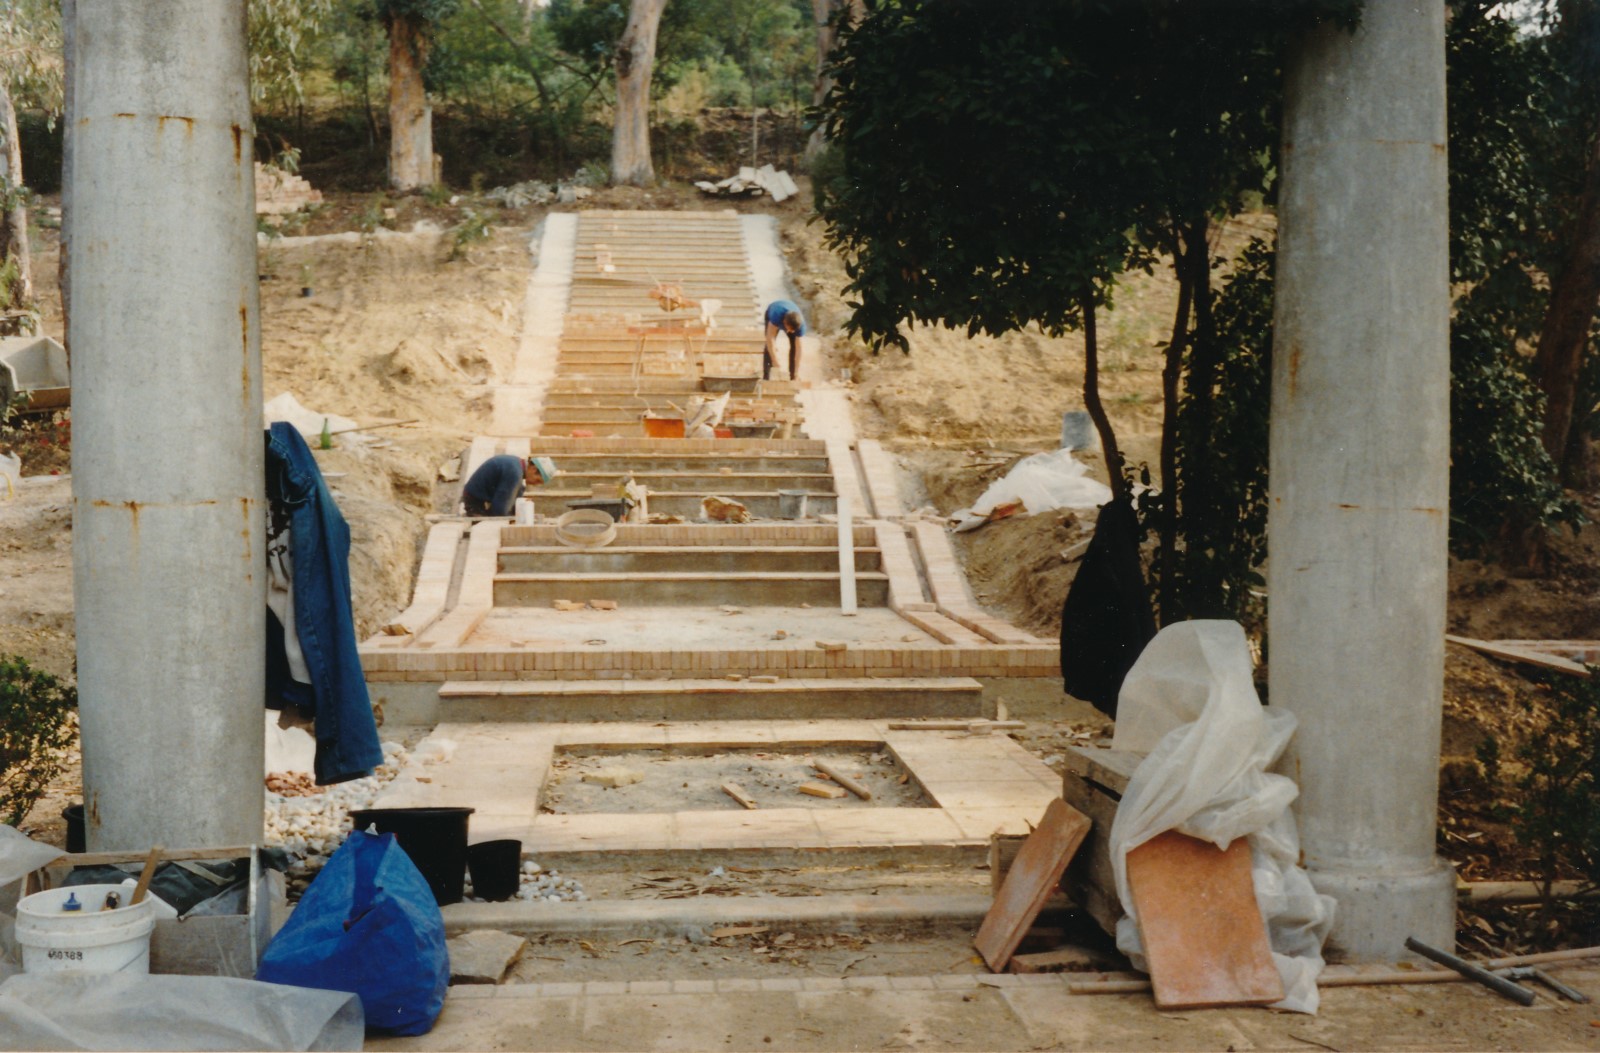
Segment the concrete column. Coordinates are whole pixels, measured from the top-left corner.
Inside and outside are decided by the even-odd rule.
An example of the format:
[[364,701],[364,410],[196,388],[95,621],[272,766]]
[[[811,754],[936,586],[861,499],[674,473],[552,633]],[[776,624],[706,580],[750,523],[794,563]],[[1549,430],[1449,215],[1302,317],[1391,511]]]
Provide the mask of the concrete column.
[[262,837],[264,668],[263,441],[252,155],[244,0],[77,0],[74,33],[74,148],[71,168],[74,428],[74,587],[88,841],[90,850],[251,843]]
[[1408,934],[1443,947],[1453,946],[1453,875],[1434,854],[1445,630],[1449,364],[1444,22],[1443,0],[1366,0],[1358,32],[1326,27],[1309,34],[1290,55],[1286,84],[1271,417],[1269,555],[1270,698],[1298,715],[1301,724],[1285,766],[1302,790],[1297,808],[1305,863],[1316,886],[1340,904],[1329,951],[1348,960],[1394,960]]

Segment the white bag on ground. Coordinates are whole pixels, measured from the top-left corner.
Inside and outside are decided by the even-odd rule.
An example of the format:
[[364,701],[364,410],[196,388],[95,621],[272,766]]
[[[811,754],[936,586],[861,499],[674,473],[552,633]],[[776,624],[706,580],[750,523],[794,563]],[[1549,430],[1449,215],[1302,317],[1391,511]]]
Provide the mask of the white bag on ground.
[[61,973],[15,975],[0,986],[0,1050],[362,1050],[364,1042],[364,1017],[360,999],[355,994],[287,986],[233,978],[172,975]]
[[1099,507],[1111,499],[1112,493],[1107,486],[1087,476],[1087,466],[1074,460],[1071,450],[1060,449],[1030,456],[1016,463],[1005,476],[991,485],[969,509],[954,513],[952,518],[963,518],[963,523],[957,531],[980,525],[997,506],[1020,500],[1027,513],[1034,514],[1060,508],[1086,509]]
[[1287,997],[1274,1008],[1315,1013],[1319,1002],[1315,981],[1323,968],[1322,946],[1333,920],[1334,900],[1316,893],[1298,861],[1298,832],[1289,806],[1299,793],[1292,779],[1268,771],[1284,751],[1297,725],[1293,714],[1261,705],[1252,684],[1249,650],[1242,627],[1231,621],[1189,621],[1168,626],[1153,638],[1126,677],[1119,694],[1114,748],[1148,754],[1129,780],[1109,836],[1117,890],[1126,915],[1118,924],[1117,945],[1140,969],[1146,967],[1126,875],[1126,852],[1171,829],[1225,848],[1237,837],[1249,837],[1255,891]]

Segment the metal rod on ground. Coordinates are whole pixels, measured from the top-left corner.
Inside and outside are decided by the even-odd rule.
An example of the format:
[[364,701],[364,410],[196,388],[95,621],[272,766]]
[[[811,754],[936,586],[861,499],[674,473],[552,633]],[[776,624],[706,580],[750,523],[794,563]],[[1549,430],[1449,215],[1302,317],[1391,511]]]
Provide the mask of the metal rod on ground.
[[410,419],[406,420],[393,421],[330,431],[330,435],[335,435],[374,430],[420,423],[420,419]]
[[1575,1003],[1586,1004],[1591,1001],[1590,997],[1557,980],[1541,969],[1530,966],[1503,970],[1498,973],[1507,980],[1531,979],[1542,984],[1560,996]]
[[[1460,982],[1467,978],[1451,970],[1399,971],[1333,971],[1342,967],[1334,966],[1317,979],[1318,987],[1377,986]],[[1496,969],[1600,958],[1600,946],[1491,959],[1478,964],[1485,968]],[[1126,979],[1076,982],[1069,984],[1069,992],[1075,994],[1111,994],[1148,992],[1151,988],[1149,981]]]
[[1409,936],[1405,942],[1406,948],[1460,973],[1464,976],[1524,1006],[1531,1005],[1537,996],[1532,991],[1456,956]]

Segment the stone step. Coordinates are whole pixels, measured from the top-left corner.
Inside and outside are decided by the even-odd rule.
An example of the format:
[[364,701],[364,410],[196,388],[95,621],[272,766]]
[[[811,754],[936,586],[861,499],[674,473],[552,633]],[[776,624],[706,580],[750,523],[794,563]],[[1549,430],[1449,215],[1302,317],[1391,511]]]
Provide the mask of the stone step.
[[[654,452],[600,453],[564,452],[557,450],[541,450],[534,453],[546,453],[555,460],[557,469],[565,475],[575,476],[593,473],[650,472],[690,472],[722,475],[720,468],[727,467],[731,474],[742,473],[778,474],[791,473],[826,475],[831,471],[826,455],[790,454],[734,454],[730,445],[730,453],[680,453],[663,450]],[[719,440],[730,444],[738,440]]]
[[564,489],[579,489],[596,486],[614,488],[629,476],[649,489],[651,493],[690,490],[701,492],[713,492],[720,488],[735,487],[742,490],[793,489],[827,493],[833,491],[833,477],[825,472],[808,473],[794,472],[663,472],[640,470],[577,473],[561,470],[551,484]]
[[[698,394],[706,394],[700,380],[693,378],[647,377],[638,379],[605,377],[595,378],[567,377],[554,380],[549,389],[549,397],[583,394],[614,394],[637,395],[644,397],[688,397]],[[758,383],[757,390],[747,395],[735,392],[734,398],[755,396],[782,399],[795,397],[800,387],[792,381],[765,380]]]
[[[837,607],[841,601],[838,572],[642,573],[544,573],[499,573],[493,579],[494,606],[503,607],[550,606],[557,598],[573,601],[614,600],[624,609],[681,605],[797,606],[804,604],[819,608]],[[880,572],[858,572],[855,577],[858,604],[864,607],[886,607],[888,600],[888,576]]]
[[853,718],[858,719],[941,717],[983,717],[982,683],[972,678],[867,678],[781,679],[774,683],[720,679],[545,681],[446,681],[439,690],[441,719],[452,722],[509,721],[534,722]]
[[[549,400],[541,414],[541,419],[547,425],[572,424],[591,422],[637,423],[651,409],[655,410],[654,416],[685,418],[684,408],[669,406],[667,398],[651,401],[632,400],[607,404],[593,399],[581,403],[562,400]],[[791,402],[759,406],[748,402],[730,406],[722,421],[723,425],[772,421],[785,417],[798,418],[800,410]]]
[[[776,489],[766,491],[726,488],[709,488],[702,491],[692,491],[653,493],[650,498],[650,514],[676,515],[689,522],[700,521],[702,517],[702,499],[712,495],[743,504],[753,519],[781,520],[780,497]],[[543,514],[562,514],[551,510],[571,503],[592,500],[591,489],[561,488],[546,488],[530,491],[528,495]],[[834,514],[836,510],[836,494],[829,492],[810,492],[806,504],[806,515],[811,518]]]
[[[666,546],[620,547],[614,544],[600,549],[580,549],[557,545],[548,547],[501,547],[498,566],[502,573],[539,573],[543,572],[624,574],[672,572],[837,572],[838,550],[819,546]],[[874,548],[856,548],[854,553],[857,572],[881,570],[880,552]]]
[[[714,547],[740,546],[775,547],[813,546],[835,551],[838,543],[838,530],[835,524],[793,522],[739,525],[710,523],[671,525],[618,524],[614,545],[627,547],[708,545]],[[553,523],[530,525],[506,525],[499,536],[503,547],[553,547],[559,543]],[[853,546],[865,549],[877,547],[876,531],[873,525],[858,523],[853,528]]]

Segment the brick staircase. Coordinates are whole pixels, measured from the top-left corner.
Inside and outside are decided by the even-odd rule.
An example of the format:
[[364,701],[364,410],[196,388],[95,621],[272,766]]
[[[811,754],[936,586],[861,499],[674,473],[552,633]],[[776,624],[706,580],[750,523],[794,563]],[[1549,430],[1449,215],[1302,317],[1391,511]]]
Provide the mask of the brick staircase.
[[[549,456],[559,474],[528,494],[541,516],[532,526],[500,520],[439,522],[431,529],[411,606],[361,648],[367,679],[388,721],[428,726],[464,745],[453,773],[395,789],[384,803],[479,803],[482,829],[523,837],[534,854],[623,850],[851,848],[896,845],[969,859],[995,830],[1022,830],[1060,786],[1046,768],[1000,735],[980,750],[994,768],[970,783],[954,750],[884,723],[909,718],[977,718],[995,715],[984,682],[1058,676],[1058,648],[983,612],[972,599],[943,525],[906,516],[899,504],[892,461],[877,443],[806,439],[796,381],[757,382],[762,351],[758,296],[737,215],[692,213],[584,213],[579,215],[569,303],[541,413],[522,436],[481,437],[471,444],[464,472],[497,453]],[[615,744],[874,743],[927,766],[919,776],[940,807],[852,819],[790,816],[786,810],[746,815],[683,813],[657,831],[640,816],[542,816],[536,804],[551,752],[598,738]],[[669,413],[731,377],[750,378],[729,399],[729,420],[765,420],[778,433],[764,438],[662,439],[644,437],[640,416]],[[581,548],[561,544],[552,521],[572,504],[610,493],[628,476],[649,489],[649,512],[675,522],[621,523],[609,545]],[[647,293],[665,281],[680,283],[685,298],[722,300],[716,328],[703,326],[697,311],[661,312]],[[704,522],[700,506],[707,497],[737,500],[753,517],[748,523]],[[703,825],[724,834],[697,840],[688,832]],[[544,760],[505,766],[531,750]],[[498,775],[470,774],[473,763]]]

